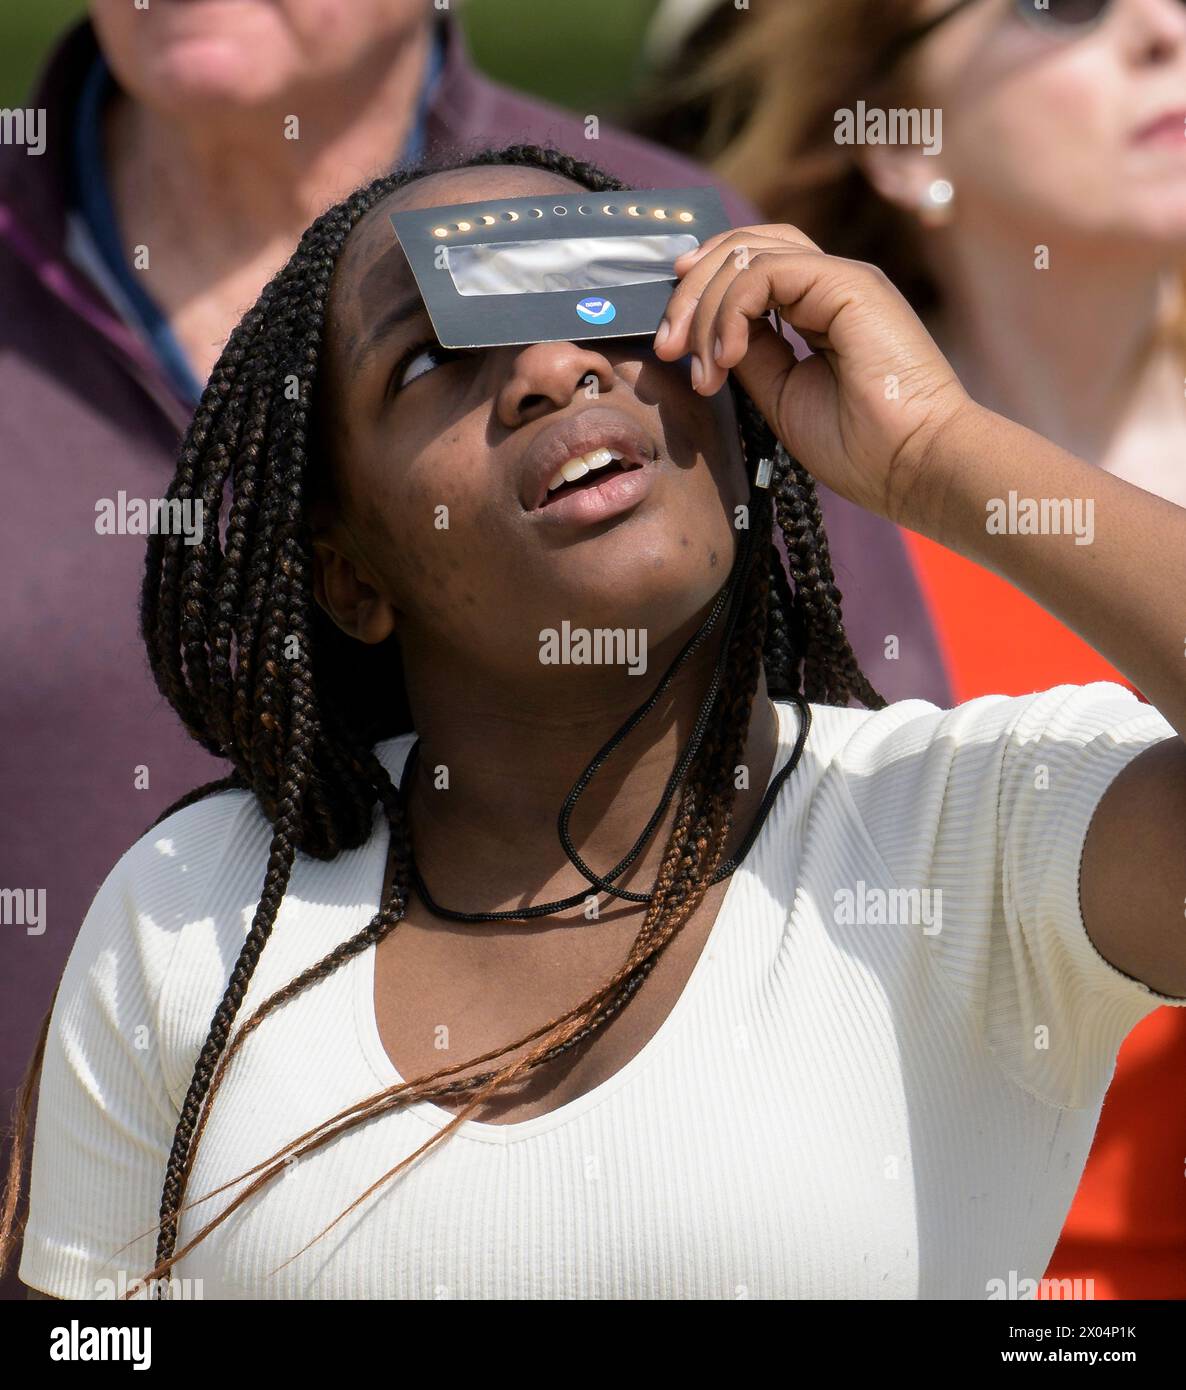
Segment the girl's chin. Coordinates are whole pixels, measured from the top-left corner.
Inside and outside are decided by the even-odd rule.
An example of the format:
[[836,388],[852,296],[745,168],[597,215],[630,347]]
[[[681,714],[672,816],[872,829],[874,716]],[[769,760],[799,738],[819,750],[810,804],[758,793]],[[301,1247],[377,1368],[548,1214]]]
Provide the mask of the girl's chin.
[[693,573],[686,565],[679,570],[658,569],[621,576],[620,587],[608,589],[601,585],[594,591],[566,585],[550,586],[550,601],[539,621],[539,629],[568,627],[586,629],[621,628],[644,631],[652,647],[692,633],[730,576],[728,567]]

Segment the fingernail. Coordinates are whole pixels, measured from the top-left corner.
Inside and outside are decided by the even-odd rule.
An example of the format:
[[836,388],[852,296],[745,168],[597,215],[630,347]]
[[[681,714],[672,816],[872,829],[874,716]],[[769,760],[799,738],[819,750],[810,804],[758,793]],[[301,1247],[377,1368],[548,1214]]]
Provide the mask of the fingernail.
[[720,339],[718,336],[714,341],[714,360],[719,361],[722,354],[722,344]]
[[661,346],[668,337],[670,333],[670,324],[665,318],[661,323],[657,331],[654,339],[653,346],[657,348]]
[[704,375],[704,368],[698,355],[692,356],[691,371],[691,378],[694,389],[699,389],[702,383]]

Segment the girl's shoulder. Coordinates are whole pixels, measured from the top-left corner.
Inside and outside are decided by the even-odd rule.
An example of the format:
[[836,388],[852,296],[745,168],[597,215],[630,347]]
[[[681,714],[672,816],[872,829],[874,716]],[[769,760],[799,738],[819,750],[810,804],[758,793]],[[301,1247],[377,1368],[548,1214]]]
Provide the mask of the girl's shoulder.
[[1022,696],[988,695],[945,709],[921,700],[900,701],[878,711],[811,707],[812,723],[803,758],[817,814],[864,832],[867,842],[900,879],[914,882],[926,877],[937,855],[967,864],[982,860],[985,874],[978,891],[994,893],[1009,840],[1036,859],[1046,841],[1073,867],[1099,801],[1126,765],[1152,745],[1177,736],[1166,718],[1124,686],[1104,681],[1081,686],[1065,685]]
[[60,990],[63,1025],[74,1011],[79,1025],[101,1033],[116,1018],[123,1029],[134,1016],[147,1025],[156,1042],[160,1080],[176,1107],[184,1093],[210,1020],[255,923],[268,940],[250,977],[238,1016],[244,1020],[260,1002],[360,930],[377,909],[387,847],[386,824],[377,804],[369,837],[358,846],[324,860],[295,852],[275,914],[264,911],[266,879],[286,856],[277,854],[273,827],[252,791],[236,789],[216,792],[171,814],[143,835],[116,863],[100,887],[75,940]]
[[1175,731],[1165,718],[1128,688],[1108,681],[1083,685],[1063,685],[1023,695],[985,695],[945,709],[922,699],[901,700],[875,711],[813,704],[808,749],[819,762],[870,776],[908,760],[937,754],[939,762],[970,750],[1026,744],[1041,740],[1082,747],[1100,737],[1173,737]]
[[[170,1050],[161,1046],[172,1031],[165,1018],[165,995],[179,968],[190,981],[196,972],[205,985],[195,1012],[208,1011],[225,985],[225,962],[234,960],[246,931],[242,913],[259,899],[272,831],[254,795],[245,789],[216,792],[167,816],[135,841],[106,874],[78,930],[64,971],[55,1008],[59,1028],[96,1032],[113,1020],[130,1029],[133,1016],[150,1031],[162,1060]],[[164,1066],[171,1088],[185,1085]]]
[[[1177,735],[1163,716],[1122,685],[1101,682],[1083,686],[1062,686],[1020,697],[989,696],[944,710],[923,701],[904,701],[877,712],[812,708],[816,780],[811,790],[812,841],[825,902],[836,890],[856,896],[871,884],[890,894],[903,916],[883,915],[879,920],[909,929],[893,938],[905,949],[913,942],[935,963],[967,1023],[977,1029],[1007,1075],[1036,1099],[1073,1109],[1098,1103],[1123,1036],[1160,1003],[1182,1004],[1119,972],[1095,947],[1082,916],[1079,879],[1084,845],[1098,805],[1117,776],[1147,748]],[[911,935],[917,903],[929,903],[930,924]],[[1036,1042],[1037,1029],[1053,1038],[1049,1048]]]
[[251,884],[258,898],[273,831],[255,795],[247,789],[228,789],[211,794],[172,813],[144,833],[117,862],[100,889],[87,920],[105,897],[119,896],[120,920],[139,938],[146,933],[177,932],[183,925],[210,914],[214,899],[232,891],[236,883]]

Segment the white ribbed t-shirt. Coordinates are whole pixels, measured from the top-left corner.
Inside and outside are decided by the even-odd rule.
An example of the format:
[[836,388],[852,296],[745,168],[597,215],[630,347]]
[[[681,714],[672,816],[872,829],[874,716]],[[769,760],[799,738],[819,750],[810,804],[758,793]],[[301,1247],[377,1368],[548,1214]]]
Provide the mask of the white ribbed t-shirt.
[[[987,1298],[995,1280],[1041,1278],[1080,1177],[1121,1040],[1165,998],[1106,963],[1086,934],[1077,900],[1081,850],[1094,809],[1113,778],[1140,751],[1175,734],[1168,722],[1119,686],[1101,683],[1018,698],[986,697],[948,711],[914,700],[874,712],[815,706],[804,754],[728,890],[706,945],[673,1010],[641,1051],[606,1082],[546,1115],[505,1125],[469,1121],[297,1256],[289,1259],[378,1178],[453,1117],[425,1101],[366,1122],[291,1165],[173,1269],[205,1298]],[[22,1280],[61,1297],[99,1297],[151,1268],[162,1175],[192,1067],[260,896],[270,830],[250,793],[225,792],[178,812],[131,847],[104,882],[80,930],[57,997],[40,1091]],[[380,1041],[373,1004],[373,947],[266,1018],[228,1070],[198,1151],[187,1197],[209,1193],[340,1110],[400,1080]],[[388,833],[377,813],[370,841],[326,864],[301,856],[238,1020],[375,915],[384,874]],[[792,753],[800,714],[780,703],[779,768]],[[180,1243],[225,1204],[237,1187],[182,1217]],[[382,762],[398,778],[411,738],[380,744]]]

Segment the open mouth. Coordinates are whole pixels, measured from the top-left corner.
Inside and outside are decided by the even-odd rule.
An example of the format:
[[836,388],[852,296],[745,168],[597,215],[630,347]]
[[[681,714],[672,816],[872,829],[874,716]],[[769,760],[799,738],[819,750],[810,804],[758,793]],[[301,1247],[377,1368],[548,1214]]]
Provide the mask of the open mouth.
[[639,468],[640,464],[624,457],[619,451],[604,447],[593,450],[589,454],[568,460],[557,472],[549,486],[541,507],[546,507],[553,502],[578,492],[593,490],[609,479]]

